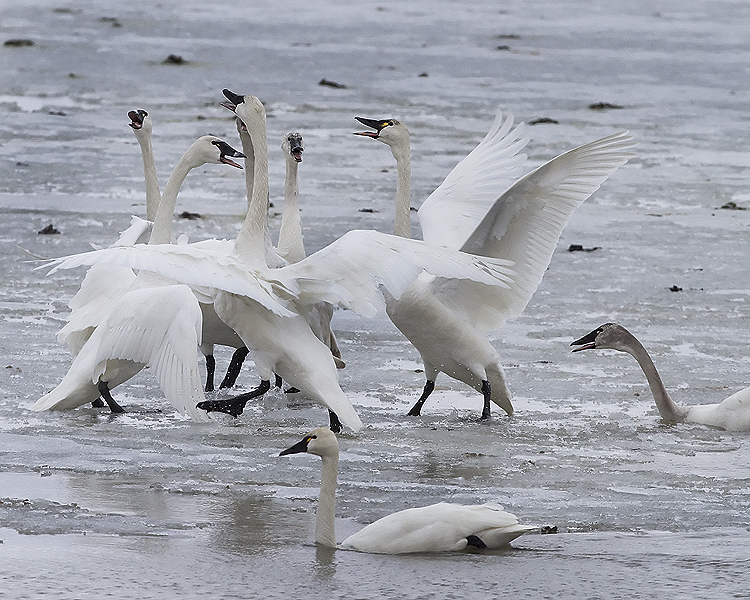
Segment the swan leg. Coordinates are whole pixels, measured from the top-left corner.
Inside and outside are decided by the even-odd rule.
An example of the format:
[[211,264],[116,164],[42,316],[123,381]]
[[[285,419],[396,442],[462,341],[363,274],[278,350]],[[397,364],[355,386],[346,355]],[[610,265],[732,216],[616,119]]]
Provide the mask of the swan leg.
[[282,379],[279,375],[275,375],[275,387],[277,388],[281,388],[282,386]]
[[104,400],[108,405],[112,413],[124,413],[125,411],[114,399],[111,395],[107,382],[100,380],[97,386],[99,392]]
[[433,390],[434,390],[435,382],[428,379],[425,384],[422,395],[421,396],[410,410],[408,413],[408,416],[420,416],[422,407]]
[[232,356],[230,363],[223,381],[220,383],[220,389],[230,388],[234,386],[239,375],[245,359],[249,352],[247,347],[243,346],[243,347],[236,349]]
[[229,414],[235,418],[241,415],[247,402],[266,393],[270,388],[270,380],[262,380],[258,388],[250,392],[233,397],[228,399],[211,401],[204,401],[197,404],[197,408],[211,412],[223,412]]
[[482,391],[484,402],[481,418],[483,420],[489,419],[490,417],[491,386],[488,380],[482,380]]
[[210,392],[214,391],[215,360],[214,355],[205,355],[206,367],[206,378],[205,391]]
[[342,425],[339,419],[335,413],[329,409],[329,426],[330,430],[334,433],[339,433],[342,429]]

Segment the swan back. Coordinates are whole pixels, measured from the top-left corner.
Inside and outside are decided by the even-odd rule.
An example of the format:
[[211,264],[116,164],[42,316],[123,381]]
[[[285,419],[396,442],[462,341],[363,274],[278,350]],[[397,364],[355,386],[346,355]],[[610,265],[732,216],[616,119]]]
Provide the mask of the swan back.
[[533,527],[519,525],[517,518],[497,504],[463,505],[442,502],[424,507],[407,509],[387,516],[371,524],[344,540],[341,547],[366,552],[388,554],[461,551],[471,544],[482,548],[496,548],[504,546]]

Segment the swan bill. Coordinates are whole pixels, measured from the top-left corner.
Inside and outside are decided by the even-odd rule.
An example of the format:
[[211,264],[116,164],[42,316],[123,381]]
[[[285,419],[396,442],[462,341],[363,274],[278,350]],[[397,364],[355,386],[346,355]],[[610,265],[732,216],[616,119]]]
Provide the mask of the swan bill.
[[600,333],[601,333],[611,324],[606,324],[599,327],[582,337],[570,343],[571,346],[579,346],[571,351],[576,352],[597,348],[596,343],[596,339]]
[[129,111],[128,116],[131,120],[129,126],[135,130],[142,129],[145,118],[149,115],[146,111],[142,109],[138,109],[137,111]]
[[358,135],[377,139],[381,131],[386,127],[393,125],[398,122],[393,119],[385,119],[377,120],[359,117],[354,118],[362,124],[375,130],[376,131],[354,132],[355,135]]
[[298,453],[306,453],[308,449],[309,442],[318,436],[312,435],[307,435],[303,439],[292,446],[280,452],[278,456],[281,456]]

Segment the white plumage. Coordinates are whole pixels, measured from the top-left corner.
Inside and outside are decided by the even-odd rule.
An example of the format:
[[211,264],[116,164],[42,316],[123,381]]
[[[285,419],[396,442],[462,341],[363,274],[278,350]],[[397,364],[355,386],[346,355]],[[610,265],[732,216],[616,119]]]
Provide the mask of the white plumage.
[[[422,407],[433,390],[437,376],[441,371],[483,393],[482,419],[490,417],[490,402],[494,402],[510,415],[513,409],[499,355],[487,339],[486,333],[521,313],[542,280],[560,236],[574,209],[593,193],[607,177],[632,156],[627,149],[633,146],[632,137],[626,133],[615,134],[560,155],[516,181],[526,157],[519,153],[529,140],[522,138],[523,125],[513,128],[513,117],[504,118],[499,112],[491,128],[479,145],[452,170],[443,182],[423,203],[418,214],[425,242],[480,256],[501,258],[513,261],[514,279],[507,287],[478,286],[472,282],[424,275],[415,280],[400,298],[388,298],[387,312],[392,321],[420,353],[424,364],[426,382],[421,396],[408,413],[413,416],[421,414]],[[410,236],[410,143],[408,129],[396,119],[374,120],[356,118],[374,131],[357,133],[388,144],[397,162],[398,174],[394,233],[406,237]]]
[[[408,509],[391,514],[378,520],[347,538],[340,544],[341,548],[371,553],[394,554],[425,552],[447,552],[464,550],[468,546],[491,549],[506,546],[515,538],[536,528],[519,524],[515,515],[507,512],[499,505],[491,503],[479,505],[461,505],[441,502],[433,505]],[[284,455],[304,452],[320,456],[322,460],[321,484],[316,515],[315,539],[317,543],[327,547],[336,547],[335,528],[335,498],[339,453],[338,443],[334,434],[328,428],[319,428],[312,431],[299,442],[279,455]]]
[[[102,395],[114,413],[123,411],[111,396],[110,390],[136,374],[146,365],[152,366],[166,397],[180,412],[189,414],[196,421],[209,421],[205,413],[196,409],[196,404],[204,399],[198,369],[196,349],[201,340],[201,314],[195,296],[190,288],[143,269],[131,283],[130,288],[113,302],[105,319],[100,322],[83,346],[63,380],[54,390],[41,398],[32,406],[32,410],[72,408],[91,401]],[[206,163],[223,163],[238,167],[228,156],[243,156],[219,139],[209,135],[195,141],[178,163],[169,179],[156,215],[149,242],[154,247],[159,244],[169,245],[172,218],[179,188],[191,169]],[[118,246],[107,250],[122,251],[126,246]]]
[[147,269],[190,286],[213,289],[214,307],[220,318],[237,332],[251,351],[262,380],[259,390],[228,400],[202,405],[212,409],[244,403],[268,389],[271,372],[276,374],[337,414],[343,422],[356,430],[363,426],[338,384],[336,369],[330,350],[312,332],[309,325],[300,314],[300,306],[324,301],[352,309],[365,316],[371,316],[384,308],[383,289],[397,298],[426,268],[431,275],[452,279],[468,279],[487,286],[507,286],[513,274],[508,261],[476,256],[372,231],[351,231],[332,244],[299,262],[271,270],[266,264],[266,228],[268,188],[265,112],[259,100],[252,96],[237,96],[229,93],[235,101],[236,112],[245,123],[252,138],[255,156],[252,202],[231,254],[186,244],[113,248],[57,260],[58,269],[105,261],[137,269]]

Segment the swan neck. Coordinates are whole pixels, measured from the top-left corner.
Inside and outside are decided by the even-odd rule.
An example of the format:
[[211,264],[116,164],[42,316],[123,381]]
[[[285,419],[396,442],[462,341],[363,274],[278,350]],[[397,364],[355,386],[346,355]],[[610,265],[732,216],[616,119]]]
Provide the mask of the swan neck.
[[235,243],[235,252],[241,260],[250,266],[257,268],[266,267],[266,247],[269,243],[267,220],[269,197],[268,166],[268,154],[265,122],[249,128],[254,155],[252,191],[248,206],[247,214]]
[[161,200],[161,194],[155,165],[150,133],[143,138],[137,138],[141,149],[144,170],[146,203],[146,216],[147,220],[152,222],[155,220],[157,211]]
[[166,185],[154,219],[151,235],[149,240],[149,244],[166,244],[171,242],[172,224],[178,193],[182,184],[190,171],[197,165],[193,158],[190,148],[181,158],[173,170]]
[[245,178],[247,199],[248,209],[252,200],[252,196],[254,183],[255,155],[254,146],[250,136],[246,131],[241,131],[240,136],[243,152],[246,156],[245,161],[245,170],[244,168]]
[[633,337],[629,346],[628,351],[637,361],[647,379],[652,394],[658,410],[662,418],[669,421],[679,421],[684,419],[687,413],[687,409],[677,404],[671,399],[651,358],[647,351],[637,339]]
[[407,139],[399,148],[392,148],[392,152],[397,163],[397,175],[398,173],[396,196],[396,207],[394,229],[394,234],[401,237],[407,238],[411,238],[410,203],[410,180],[411,176],[410,153],[410,146]]
[[322,470],[321,483],[316,515],[315,542],[321,545],[332,548],[336,548],[335,525],[335,494],[337,483],[338,457],[324,456],[322,459]]
[[291,263],[297,262],[306,257],[303,239],[300,210],[298,196],[298,163],[291,157],[287,157],[286,166],[284,204],[277,248],[279,255]]

